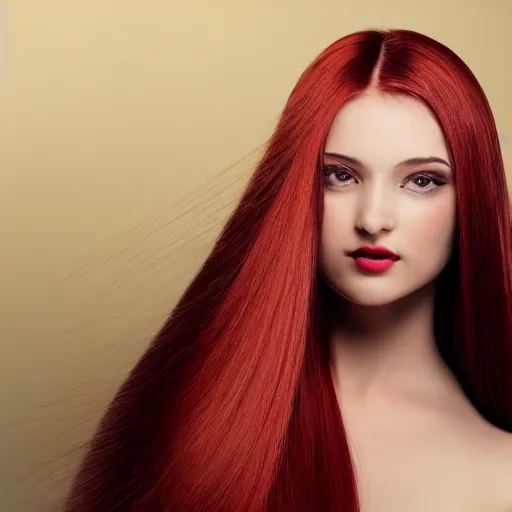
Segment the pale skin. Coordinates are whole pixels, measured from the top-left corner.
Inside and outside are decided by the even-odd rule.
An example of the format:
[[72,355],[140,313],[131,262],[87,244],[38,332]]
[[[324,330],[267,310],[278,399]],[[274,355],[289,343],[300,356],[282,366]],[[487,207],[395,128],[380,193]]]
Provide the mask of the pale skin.
[[[324,211],[319,266],[324,279],[334,291],[330,307],[330,344],[333,361],[333,380],[346,429],[357,478],[362,512],[512,512],[512,435],[496,428],[486,421],[471,404],[437,351],[433,330],[433,314],[436,279],[450,258],[455,226],[456,201],[452,164],[442,131],[429,109],[417,100],[403,96],[392,96],[369,90],[344,106],[337,114],[326,141],[324,162],[332,172],[326,175],[324,186]],[[401,257],[391,268],[379,275],[362,272],[347,253],[365,245],[384,246]],[[400,162],[417,157],[435,157],[443,161],[415,164]]]

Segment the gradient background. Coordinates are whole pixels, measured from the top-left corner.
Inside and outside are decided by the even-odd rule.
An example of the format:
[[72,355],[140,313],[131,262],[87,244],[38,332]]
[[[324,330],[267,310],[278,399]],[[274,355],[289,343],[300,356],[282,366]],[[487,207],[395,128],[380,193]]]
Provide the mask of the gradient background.
[[0,511],[5,512],[40,512],[49,510],[65,494],[87,441],[118,386],[138,359],[205,258],[243,188],[291,90],[304,68],[324,47],[345,34],[365,28],[406,28],[423,32],[452,48],[471,67],[488,95],[502,137],[506,168],[512,173],[512,79],[510,25],[512,18],[512,0],[402,2],[398,0],[335,1],[331,0],[164,1],[96,0],[18,0],[0,4],[0,318]]

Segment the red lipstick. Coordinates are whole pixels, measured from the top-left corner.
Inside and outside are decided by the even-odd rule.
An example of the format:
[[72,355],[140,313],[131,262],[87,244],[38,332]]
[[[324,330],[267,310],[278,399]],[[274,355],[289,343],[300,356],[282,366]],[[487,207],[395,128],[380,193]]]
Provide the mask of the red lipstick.
[[399,258],[395,253],[383,247],[376,247],[364,246],[350,253],[349,256],[353,257],[355,262],[358,267],[369,272],[378,273],[388,270]]

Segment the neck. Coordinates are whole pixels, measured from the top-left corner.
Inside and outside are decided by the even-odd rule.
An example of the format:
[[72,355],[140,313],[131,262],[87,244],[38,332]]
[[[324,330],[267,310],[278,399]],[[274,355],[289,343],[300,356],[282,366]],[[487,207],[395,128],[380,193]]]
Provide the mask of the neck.
[[328,310],[329,342],[333,365],[334,376],[337,388],[342,388],[344,394],[359,399],[367,399],[373,395],[385,395],[413,397],[417,399],[437,400],[448,391],[458,391],[458,386],[455,379],[439,353],[435,342],[433,318],[434,314],[435,282],[395,302],[382,306],[362,306],[351,303],[337,295],[330,300]]

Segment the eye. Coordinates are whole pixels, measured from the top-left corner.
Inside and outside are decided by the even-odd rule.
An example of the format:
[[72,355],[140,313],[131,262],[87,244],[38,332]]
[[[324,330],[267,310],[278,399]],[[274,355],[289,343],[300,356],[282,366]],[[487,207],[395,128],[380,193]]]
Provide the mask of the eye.
[[436,173],[423,173],[414,175],[408,178],[405,184],[402,188],[405,188],[419,194],[425,194],[433,191],[437,189],[446,184],[446,180],[441,176]]
[[355,180],[357,182],[349,169],[343,166],[333,165],[327,165],[323,167],[324,179],[324,185],[328,187],[335,188],[346,186],[348,184],[350,184],[351,180]]

